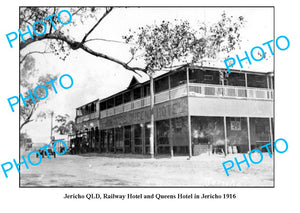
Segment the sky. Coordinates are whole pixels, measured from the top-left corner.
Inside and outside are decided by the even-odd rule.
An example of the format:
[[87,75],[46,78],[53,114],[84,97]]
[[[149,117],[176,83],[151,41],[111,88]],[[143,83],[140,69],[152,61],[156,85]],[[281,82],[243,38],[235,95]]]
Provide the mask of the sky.
[[[193,27],[202,22],[208,23],[213,23],[219,20],[223,11],[229,16],[244,16],[246,23],[241,32],[242,41],[240,50],[236,50],[232,54],[233,57],[237,54],[242,57],[245,50],[248,52],[255,46],[260,46],[273,38],[273,8],[115,8],[101,23],[90,36],[89,38],[99,38],[119,41],[123,41],[122,36],[128,34],[129,29],[135,30],[139,27],[149,24],[161,23],[162,20],[168,20],[172,22],[176,19],[188,20]],[[71,75],[74,81],[73,87],[67,90],[63,89],[58,85],[58,94],[52,93],[38,109],[42,111],[49,110],[54,110],[55,114],[69,114],[73,120],[75,117],[75,108],[97,99],[101,99],[120,91],[127,87],[133,75],[133,73],[112,62],[91,55],[81,50],[72,51],[64,62],[57,57],[51,54],[35,54],[36,63],[36,67],[41,74],[52,73],[62,75],[66,73]],[[89,46],[95,50],[112,56],[123,61],[129,61],[130,57],[129,49],[130,45],[121,43],[102,41],[94,41],[89,43]],[[34,121],[25,126],[23,130],[32,137],[33,142],[43,142],[50,138],[50,118],[42,121]],[[70,29],[70,34],[77,40],[81,40],[85,33],[95,23],[95,19],[78,25],[75,29]],[[254,62],[250,65],[246,65],[244,69],[266,72],[273,71],[272,59],[258,62]],[[44,43],[39,42],[27,47],[25,51],[29,51],[44,48]],[[219,67],[225,68],[224,63],[217,63]],[[141,81],[148,80],[146,76],[142,76]],[[139,65],[139,62],[133,62],[133,65]]]

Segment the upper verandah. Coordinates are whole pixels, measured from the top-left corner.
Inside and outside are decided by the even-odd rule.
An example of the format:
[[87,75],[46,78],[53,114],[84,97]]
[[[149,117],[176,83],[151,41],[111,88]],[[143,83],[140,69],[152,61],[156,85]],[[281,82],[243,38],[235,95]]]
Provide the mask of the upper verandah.
[[[196,84],[235,87],[242,88],[240,87],[249,88],[258,88],[273,89],[274,82],[273,77],[273,72],[264,73],[262,72],[249,71],[233,70],[229,75],[225,68],[206,67],[198,66],[190,66],[186,65],[154,78],[154,92],[155,94],[170,90],[179,86],[186,84],[189,77],[189,84]],[[128,87],[124,90],[101,100],[98,99],[93,102],[100,102],[100,111],[139,99],[150,95],[150,84],[149,80],[142,83],[138,81],[135,77],[133,77]],[[78,109],[86,108],[87,105],[91,105],[92,102],[77,108]]]

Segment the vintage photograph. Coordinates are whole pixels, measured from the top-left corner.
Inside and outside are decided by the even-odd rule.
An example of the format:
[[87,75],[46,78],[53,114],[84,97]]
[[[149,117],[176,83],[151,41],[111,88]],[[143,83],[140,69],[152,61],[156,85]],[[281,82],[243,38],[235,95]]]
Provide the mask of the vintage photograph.
[[[8,100],[12,109],[20,108],[20,161],[24,155],[28,166],[20,165],[19,187],[274,187],[274,158],[269,158],[274,149],[272,143],[268,149],[261,147],[274,141],[274,58],[271,48],[276,48],[274,34],[274,7],[19,7],[20,97]],[[13,34],[9,36],[11,46],[18,46]],[[232,160],[232,169],[224,163]]]

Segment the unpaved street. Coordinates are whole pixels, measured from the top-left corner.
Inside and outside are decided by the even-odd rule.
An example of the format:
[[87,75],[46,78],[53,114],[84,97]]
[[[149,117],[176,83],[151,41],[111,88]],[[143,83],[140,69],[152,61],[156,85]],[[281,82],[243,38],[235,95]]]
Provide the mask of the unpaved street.
[[[30,165],[28,170],[23,166],[21,167],[20,184],[21,187],[34,187],[47,186],[70,187],[86,187],[90,186],[105,187],[113,186],[117,187],[124,186],[128,187],[135,186],[219,186],[273,186],[273,166],[272,159],[269,158],[268,154],[264,154],[264,159],[261,164],[254,165],[250,163],[251,168],[247,168],[246,164],[241,164],[242,172],[238,171],[237,167],[229,171],[230,176],[227,177],[222,166],[222,162],[229,160],[233,160],[235,156],[242,160],[242,155],[230,155],[225,158],[220,155],[215,155],[211,156],[205,155],[195,157],[190,160],[185,156],[175,157],[171,159],[167,156],[154,159],[148,159],[143,156],[133,155],[99,154],[86,154],[82,155],[67,155],[59,156],[50,160],[44,157],[41,164],[35,167]],[[37,160],[33,155],[31,160]]]

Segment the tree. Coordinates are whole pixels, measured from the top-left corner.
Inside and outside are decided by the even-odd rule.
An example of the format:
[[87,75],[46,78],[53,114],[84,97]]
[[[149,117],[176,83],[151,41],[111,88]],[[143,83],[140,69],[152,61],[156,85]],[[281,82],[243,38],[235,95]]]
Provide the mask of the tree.
[[25,132],[26,133],[21,133],[20,136],[20,144],[22,147],[26,147],[26,145],[32,143],[32,140],[29,135]]
[[[47,81],[51,80],[57,76],[50,74],[44,76],[40,76],[33,84],[32,78],[37,77],[37,71],[35,68],[35,61],[34,54],[53,54],[58,56],[60,60],[65,60],[71,50],[76,50],[81,49],[92,55],[109,60],[121,65],[126,69],[134,72],[139,71],[143,71],[144,69],[130,66],[126,63],[105,54],[93,50],[86,44],[89,42],[88,37],[94,30],[112,10],[112,7],[101,8],[89,7],[77,7],[69,8],[73,18],[83,22],[88,19],[95,19],[96,21],[95,25],[85,34],[81,41],[77,41],[70,35],[69,28],[63,25],[59,25],[59,22],[57,18],[58,13],[61,9],[54,7],[46,7],[42,8],[36,7],[22,7],[20,10],[20,29],[23,33],[27,30],[27,26],[32,27],[35,22],[43,20],[47,17],[56,14],[52,19],[56,29],[55,31],[50,21],[46,22],[47,32],[42,36],[33,35],[33,40],[30,36],[23,42],[20,38],[20,52],[21,80],[21,91],[24,97],[29,96],[28,89],[32,90],[37,85],[41,84],[45,85]],[[27,107],[20,106],[20,121],[21,119],[20,131],[27,124],[34,120],[34,115],[41,102],[38,99],[36,103],[31,102],[33,100],[27,100]],[[44,51],[34,50],[27,48],[34,43],[46,41],[49,41],[44,43]],[[40,33],[44,31],[43,25],[39,23],[35,25],[35,30]],[[46,118],[47,113],[43,112],[35,116],[37,118]],[[69,27],[76,27],[76,21],[72,21]],[[52,90],[48,85],[47,89]]]
[[[202,62],[206,58],[215,58],[222,53],[228,53],[236,47],[240,41],[240,29],[244,23],[244,19],[241,15],[235,21],[233,16],[229,17],[223,12],[220,21],[209,26],[202,24],[196,29],[192,28],[188,21],[180,20],[176,20],[174,24],[164,20],[161,24],[148,25],[144,27],[140,27],[137,31],[130,31],[129,35],[123,36],[127,43],[132,42],[136,44],[133,48],[130,48],[131,58],[128,62],[124,62],[111,56],[105,54],[94,50],[87,43],[92,40],[101,40],[101,38],[93,39],[88,39],[92,33],[113,9],[112,7],[100,8],[91,7],[87,8],[79,7],[79,8],[69,8],[73,18],[82,21],[88,18],[96,18],[95,25],[85,33],[82,39],[76,40],[70,33],[69,29],[65,26],[60,26],[54,31],[50,21],[47,24],[47,32],[41,36],[34,35],[34,38],[29,38],[19,44],[21,52],[25,50],[30,44],[45,40],[49,41],[49,49],[59,56],[63,61],[68,54],[70,50],[76,50],[81,49],[91,55],[109,60],[120,65],[126,69],[135,73],[142,72],[147,74],[150,79],[150,90],[151,102],[150,106],[151,116],[150,151],[151,157],[154,157],[153,146],[154,142],[153,128],[154,124],[153,109],[154,104],[153,75],[159,70],[172,67],[176,63],[191,63]],[[20,21],[22,30],[26,29],[27,25],[33,25],[34,21],[43,20],[50,15],[57,14],[60,8],[20,8]],[[135,67],[130,65],[134,58],[141,58],[144,62],[144,67]],[[37,24],[36,30],[43,33],[43,26]],[[25,54],[21,54],[24,59],[28,54],[39,53],[46,53],[45,52],[29,52]],[[77,24],[75,20],[69,27],[73,27]],[[54,23],[58,25],[58,20],[54,17]],[[142,53],[137,56],[138,52]]]
[[[57,75],[50,74],[38,75],[38,70],[35,69],[35,59],[31,56],[30,55],[21,63],[20,76],[21,74],[20,81],[20,90],[24,98],[29,96],[29,89],[32,93],[37,85],[44,85],[49,90],[47,91],[52,91],[53,89],[51,85],[45,83],[55,78],[57,78]],[[47,100],[40,101],[40,99],[35,98],[35,102],[34,104],[32,99],[30,99],[26,100],[26,108],[25,106],[20,104],[20,122],[21,120],[20,131],[27,124],[33,121],[34,119],[34,115],[37,109],[41,103],[45,103],[46,101]],[[45,90],[41,89],[37,89],[36,93],[39,97],[43,97],[47,94],[45,94]],[[44,113],[40,113],[36,115],[36,118],[42,118],[44,117]]]
[[[237,20],[233,20],[233,17],[228,17],[224,11],[220,21],[210,26],[203,23],[197,29],[193,29],[190,25],[188,21],[182,20],[175,20],[175,25],[168,21],[164,21],[160,24],[148,25],[140,28],[136,31],[130,31],[129,35],[123,37],[127,43],[131,42],[136,44],[135,48],[132,50],[135,54],[140,55],[146,66],[146,72],[150,79],[150,109],[151,117],[150,140],[150,154],[153,158],[154,152],[154,99],[153,76],[156,72],[166,68],[172,68],[174,63],[181,64],[203,63],[206,58],[211,58],[215,59],[222,54],[227,54],[236,48],[236,47],[240,42],[240,29],[244,24],[244,19],[241,15]],[[190,158],[191,156],[191,146],[190,148]]]
[[[52,53],[58,55],[60,59],[64,60],[69,55],[69,51],[81,49],[94,56],[106,59],[114,62],[122,66],[126,69],[135,72],[140,71],[145,72],[145,69],[138,67],[129,66],[129,63],[124,62],[113,57],[100,52],[94,51],[87,43],[92,40],[98,40],[94,39],[89,40],[88,38],[91,34],[107,16],[114,9],[111,7],[100,8],[94,7],[75,7],[67,9],[72,15],[72,20],[74,19],[68,26],[60,25],[57,18],[58,12],[62,9],[54,7],[41,8],[35,7],[25,7],[20,9],[20,27],[21,31],[27,31],[27,26],[32,27],[35,22],[43,20],[49,16],[54,15],[53,20],[56,30],[54,30],[53,26],[49,20],[45,22],[47,28],[45,34],[41,35],[42,36],[33,35],[33,39],[29,36],[24,42],[20,40],[21,61],[29,55],[39,53],[37,54]],[[76,27],[76,21],[80,21],[83,22],[88,19],[95,19],[96,21],[95,25],[86,33],[80,41],[76,41],[70,34],[69,28]],[[33,43],[46,40],[51,41],[47,45],[48,51],[32,51],[26,52],[26,48]],[[38,33],[42,33],[45,30],[42,24],[39,23],[35,25],[35,29]]]
[[69,133],[74,133],[76,132],[76,128],[75,123],[73,120],[70,120],[70,116],[67,114],[63,115],[58,115],[55,117],[55,121],[60,125],[55,125],[53,128],[54,131],[62,135],[71,134]]

